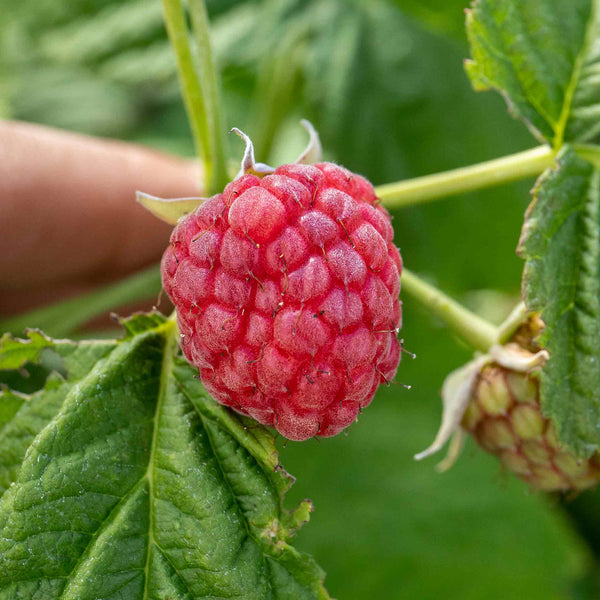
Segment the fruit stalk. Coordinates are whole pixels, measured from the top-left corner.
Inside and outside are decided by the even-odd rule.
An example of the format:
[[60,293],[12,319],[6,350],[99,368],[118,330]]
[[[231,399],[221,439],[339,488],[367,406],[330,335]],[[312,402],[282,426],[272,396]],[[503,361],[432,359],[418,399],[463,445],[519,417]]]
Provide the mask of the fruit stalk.
[[410,295],[434,314],[443,320],[445,324],[465,342],[476,349],[487,353],[490,347],[496,343],[498,334],[496,327],[461,305],[433,286],[427,283],[404,267],[401,278],[402,290]]
[[540,175],[545,169],[552,166],[554,162],[554,153],[550,146],[544,145],[523,152],[465,167],[403,181],[378,186],[375,190],[384,205],[388,208],[396,208],[423,203],[440,198],[519,180],[527,177]]

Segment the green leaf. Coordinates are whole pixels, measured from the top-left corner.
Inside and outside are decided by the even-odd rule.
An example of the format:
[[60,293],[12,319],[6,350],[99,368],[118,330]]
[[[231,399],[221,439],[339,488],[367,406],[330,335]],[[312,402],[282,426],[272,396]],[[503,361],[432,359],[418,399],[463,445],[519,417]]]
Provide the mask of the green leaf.
[[15,415],[27,400],[27,397],[17,392],[13,392],[7,388],[4,389],[0,390],[0,431],[13,419]]
[[43,429],[59,410],[71,386],[58,375],[52,375],[48,380],[44,389],[30,396],[23,396],[4,390],[0,396],[0,412],[9,413],[5,422],[1,423],[0,434],[0,447],[3,451],[0,455],[0,494],[4,493],[16,479],[26,452],[36,435]]
[[131,339],[138,335],[142,334],[149,330],[160,328],[168,325],[167,317],[156,311],[148,313],[135,313],[132,315],[121,320],[121,324],[125,330],[125,340]]
[[31,361],[40,359],[41,350],[51,351],[58,355],[62,362],[61,366],[64,376],[56,372],[49,375],[43,389],[30,395],[21,394],[5,388],[0,391],[0,496],[15,481],[26,452],[36,436],[58,412],[68,393],[81,377],[86,375],[95,363],[115,348],[115,342],[93,341],[76,344],[66,340],[54,341],[32,330],[29,340],[15,340],[5,334],[0,345],[0,364],[12,361],[14,365],[23,360]]
[[[179,356],[175,323],[157,314],[139,315],[126,321],[126,337],[88,365],[88,371],[66,391],[61,405],[30,442],[15,477],[0,500],[0,598],[88,599],[105,598],[135,599],[274,598],[328,598],[322,583],[323,573],[312,559],[288,545],[291,534],[307,518],[312,506],[304,501],[294,512],[283,509],[282,499],[293,480],[280,466],[272,435],[214,402],[207,394],[192,368]],[[10,396],[13,415],[64,390],[62,379],[53,375],[44,389],[28,399]],[[0,439],[0,456],[12,451],[15,441]],[[65,362],[83,367],[76,350],[66,354]]]
[[112,3],[95,13],[91,19],[88,15],[74,19],[62,27],[51,29],[40,36],[39,45],[45,56],[59,63],[92,63],[97,62],[121,49],[136,44],[141,44],[154,38],[158,32],[162,32],[163,20],[160,2],[153,0],[131,0],[125,3]]
[[600,89],[597,73],[600,63],[600,2],[596,0],[538,0],[526,2],[519,0],[477,0],[467,16],[467,32],[471,47],[472,61],[467,61],[467,71],[476,90],[495,88],[505,96],[512,112],[526,123],[537,137],[548,141],[558,148],[565,142],[600,142]]
[[600,448],[600,297],[600,170],[581,158],[567,147],[559,156],[557,168],[543,176],[534,192],[535,198],[527,214],[518,253],[526,260],[523,285],[524,294],[529,309],[540,312],[546,325],[541,342],[550,351],[550,359],[542,370],[541,389],[544,413],[555,420],[561,440],[579,454],[588,456]]
[[21,368],[27,362],[38,362],[43,350],[53,345],[51,340],[38,330],[30,330],[27,332],[28,340],[13,339],[9,333],[4,334],[0,340],[0,369],[9,369],[13,370]]

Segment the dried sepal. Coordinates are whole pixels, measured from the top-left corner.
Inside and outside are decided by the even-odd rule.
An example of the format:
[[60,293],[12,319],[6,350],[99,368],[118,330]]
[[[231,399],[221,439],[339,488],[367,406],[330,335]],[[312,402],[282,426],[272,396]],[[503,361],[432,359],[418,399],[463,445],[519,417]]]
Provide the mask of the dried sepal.
[[245,143],[245,151],[241,163],[240,169],[235,178],[236,180],[246,174],[253,174],[260,177],[273,173],[275,169],[263,163],[257,163],[255,159],[254,148],[252,141],[246,134],[239,129],[234,127],[230,131],[230,133],[234,133],[240,137]]
[[549,353],[545,350],[541,350],[535,353],[531,353],[513,342],[504,346],[496,345],[490,348],[490,358],[501,366],[511,370],[524,373],[540,367],[549,359]]
[[439,451],[459,428],[465,412],[472,395],[473,386],[482,368],[493,360],[488,354],[477,358],[449,374],[445,380],[442,389],[443,412],[441,425],[433,442],[427,449],[413,456],[417,460],[421,460]]

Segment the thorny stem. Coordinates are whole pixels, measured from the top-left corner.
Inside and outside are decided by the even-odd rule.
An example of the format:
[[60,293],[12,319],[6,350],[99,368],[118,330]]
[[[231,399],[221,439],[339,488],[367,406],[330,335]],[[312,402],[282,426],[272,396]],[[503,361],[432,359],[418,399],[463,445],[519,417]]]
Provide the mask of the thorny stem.
[[529,150],[474,165],[394,183],[386,184],[376,187],[375,192],[387,208],[396,208],[428,202],[440,198],[505,183],[516,181],[527,177],[540,175],[544,170],[554,164],[554,152],[550,146],[544,145]]
[[476,349],[487,353],[492,345],[497,342],[498,334],[497,328],[458,303],[433,286],[427,283],[411,272],[404,268],[401,275],[402,289],[430,311],[443,320],[445,324],[465,342]]
[[[220,109],[215,72],[211,54],[206,15],[203,1],[190,2],[193,6],[192,18],[198,39],[199,77],[189,43],[189,37],[185,12],[180,0],[163,0],[163,8],[167,32],[177,60],[177,67],[183,98],[193,135],[197,154],[202,157],[206,190],[209,195],[221,190],[227,180],[223,145],[220,140],[222,135],[218,114]],[[201,13],[204,9],[204,23]]]

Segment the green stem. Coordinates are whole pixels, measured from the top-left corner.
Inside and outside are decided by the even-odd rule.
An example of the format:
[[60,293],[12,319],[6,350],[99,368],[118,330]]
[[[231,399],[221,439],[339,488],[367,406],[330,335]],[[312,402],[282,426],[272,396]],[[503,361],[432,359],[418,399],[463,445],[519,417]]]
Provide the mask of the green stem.
[[439,318],[465,342],[476,349],[487,353],[490,347],[497,342],[497,328],[458,303],[433,286],[427,283],[411,272],[404,268],[401,275],[402,289]]
[[214,179],[209,188],[210,194],[222,191],[229,181],[225,151],[225,130],[222,125],[221,119],[222,105],[217,71],[211,47],[209,20],[204,0],[188,0],[192,26],[197,46],[198,66],[199,76],[205,99],[207,128],[211,143],[211,152],[210,157],[213,164],[213,173]]
[[521,301],[515,306],[513,310],[505,320],[505,321],[498,326],[498,343],[503,344],[507,343],[516,332],[518,328],[522,325],[528,312],[525,303]]
[[53,337],[64,337],[72,334],[80,326],[96,316],[126,304],[157,295],[161,288],[161,279],[159,265],[153,266],[126,279],[110,285],[104,288],[69,300],[58,302],[42,308],[19,315],[13,318],[0,321],[0,332],[10,332],[16,335],[21,335],[26,328],[36,327]]
[[544,145],[529,150],[486,162],[431,175],[379,186],[375,190],[377,195],[385,206],[389,208],[397,208],[426,202],[440,198],[500,184],[515,181],[532,176],[537,176],[554,164],[554,153],[550,146]]
[[205,9],[204,14],[205,27],[202,27],[202,17],[199,13],[204,7],[203,2],[195,2],[192,17],[197,32],[199,51],[199,77],[190,46],[185,12],[180,0],[163,0],[163,8],[167,32],[177,60],[177,68],[184,101],[194,139],[197,154],[202,158],[204,170],[203,179],[206,183],[206,193],[209,195],[221,190],[227,179],[222,134],[217,135],[217,131],[220,127],[218,95],[218,89],[210,47]]

